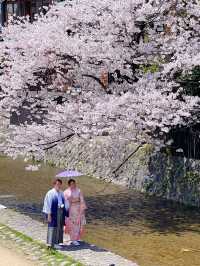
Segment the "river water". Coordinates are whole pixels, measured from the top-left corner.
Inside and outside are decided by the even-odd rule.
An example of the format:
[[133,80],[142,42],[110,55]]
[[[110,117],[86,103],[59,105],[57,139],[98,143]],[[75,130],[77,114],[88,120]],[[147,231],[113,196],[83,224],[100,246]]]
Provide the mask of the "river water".
[[[85,196],[88,205],[87,218],[87,223],[85,240],[100,246],[111,250],[127,258],[136,262],[141,266],[200,266],[200,213],[198,209],[193,209],[158,198],[147,196],[137,192],[111,184],[106,184],[102,181],[89,177],[79,177],[77,181]],[[24,170],[27,163],[20,160],[12,160],[1,156],[0,161],[0,203],[31,216],[35,219],[43,220],[41,213],[42,204],[44,196],[47,191],[51,187],[52,179],[60,170],[49,166],[42,166],[39,171],[33,172]],[[64,189],[67,185],[66,180],[63,185]]]

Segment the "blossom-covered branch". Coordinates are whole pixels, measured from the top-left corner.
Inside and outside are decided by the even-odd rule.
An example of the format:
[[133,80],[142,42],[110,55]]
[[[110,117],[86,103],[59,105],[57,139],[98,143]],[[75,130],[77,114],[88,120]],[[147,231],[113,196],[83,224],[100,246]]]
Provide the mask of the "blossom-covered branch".
[[[200,58],[200,25],[199,21],[200,13],[199,1],[191,1],[131,0],[124,1],[116,0],[99,0],[93,1],[79,0],[55,4],[46,15],[41,15],[34,23],[30,24],[26,20],[14,21],[3,31],[3,40],[0,44],[0,84],[1,92],[0,109],[1,115],[9,116],[16,112],[19,119],[21,114],[19,110],[23,107],[28,110],[29,119],[24,119],[15,126],[8,121],[9,130],[2,132],[5,150],[11,155],[24,154],[34,152],[42,156],[44,152],[42,143],[58,141],[58,135],[62,138],[72,131],[76,134],[85,138],[100,135],[121,136],[128,139],[140,142],[144,135],[147,141],[162,144],[163,136],[169,132],[172,127],[193,124],[199,122],[199,97],[184,93],[181,82],[176,77],[190,74],[195,67],[199,66]],[[11,145],[20,148],[10,149]]]

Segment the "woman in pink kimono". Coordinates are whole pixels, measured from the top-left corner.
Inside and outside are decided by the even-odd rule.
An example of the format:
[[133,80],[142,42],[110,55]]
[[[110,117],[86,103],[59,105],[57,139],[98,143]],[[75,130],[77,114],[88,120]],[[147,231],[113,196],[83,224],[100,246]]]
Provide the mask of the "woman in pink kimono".
[[69,202],[69,216],[66,220],[65,233],[69,234],[70,238],[72,244],[76,245],[80,245],[79,241],[83,233],[83,228],[86,223],[85,214],[86,206],[83,195],[80,190],[80,189],[76,187],[76,181],[72,179],[71,178],[68,182],[68,187],[69,188],[64,191],[64,195],[65,199]]

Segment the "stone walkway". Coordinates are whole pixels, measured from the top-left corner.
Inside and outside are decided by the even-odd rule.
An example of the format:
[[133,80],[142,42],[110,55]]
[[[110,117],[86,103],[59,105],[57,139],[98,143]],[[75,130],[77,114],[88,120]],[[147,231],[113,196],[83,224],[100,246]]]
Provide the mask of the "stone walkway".
[[[7,266],[17,266],[15,265],[22,266],[59,266],[85,266],[82,264],[74,260],[70,257],[57,251],[47,249],[45,244],[41,243],[42,242],[35,241],[28,237],[16,231],[5,225],[0,225],[0,244],[1,256],[4,249],[5,249],[4,257],[1,257],[0,261],[0,265]],[[13,262],[15,256],[19,263],[20,264]],[[6,257],[10,251],[11,255],[11,259]]]
[[[69,256],[75,260],[80,262],[87,266],[138,266],[137,264],[123,258],[111,252],[104,249],[99,248],[93,245],[86,243],[82,243],[80,247],[64,246],[59,252],[65,255]],[[13,229],[26,235],[34,240],[41,241],[39,242],[46,243],[46,226],[40,222],[36,221],[29,217],[9,209],[0,209],[0,224],[4,224]]]

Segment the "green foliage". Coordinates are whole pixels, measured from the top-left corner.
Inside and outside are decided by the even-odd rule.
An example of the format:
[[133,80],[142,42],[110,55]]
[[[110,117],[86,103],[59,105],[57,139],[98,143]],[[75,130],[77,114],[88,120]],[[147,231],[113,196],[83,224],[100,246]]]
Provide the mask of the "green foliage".
[[143,65],[142,64],[141,69],[144,74],[153,73],[151,74],[158,72],[159,70],[159,64],[157,63],[153,63],[151,64]]
[[180,9],[177,14],[179,16],[183,18],[186,18],[188,14],[187,12],[188,11],[184,9]]
[[177,73],[176,72],[175,79],[181,86],[184,90],[184,94],[186,95],[193,96],[200,96],[200,66],[196,66],[193,70],[183,75],[181,72]]
[[152,153],[154,148],[153,145],[149,144],[144,144],[141,148],[147,156],[148,153],[148,155]]
[[52,160],[46,160],[45,163],[46,165],[52,167],[56,167],[56,163]]
[[196,184],[200,184],[200,175],[197,173],[190,171],[188,173],[187,171],[184,177],[184,181],[185,181],[190,184],[192,185]]
[[148,182],[145,182],[144,185],[144,190],[146,193],[153,194],[154,185],[155,185],[153,180],[148,180]]
[[167,155],[168,156],[172,156],[172,151],[170,147],[166,147],[163,149],[163,153]]
[[146,32],[144,35],[144,43],[148,43],[150,41],[149,36]]

